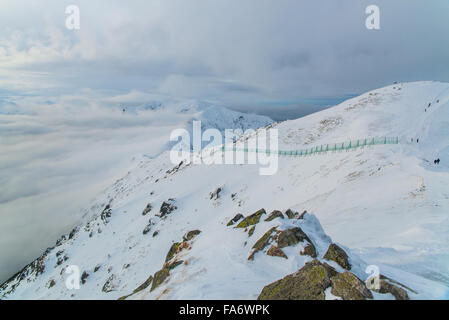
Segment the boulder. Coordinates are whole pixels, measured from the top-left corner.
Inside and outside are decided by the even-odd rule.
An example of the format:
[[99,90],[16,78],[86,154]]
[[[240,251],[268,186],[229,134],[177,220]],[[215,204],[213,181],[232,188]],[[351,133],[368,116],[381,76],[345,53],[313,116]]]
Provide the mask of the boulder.
[[129,297],[145,289],[151,284],[153,280],[153,276],[151,275],[148,279],[133,291],[132,293],[125,296],[120,297],[118,300],[124,300]]
[[252,225],[258,224],[262,215],[266,214],[265,210],[264,209],[260,209],[260,210],[249,216],[244,218],[236,227],[237,228],[246,228]]
[[289,246],[293,246],[300,242],[307,240],[310,244],[311,242],[307,235],[303,232],[301,228],[297,227],[294,228],[285,230],[281,232],[280,233],[278,237],[278,247],[281,248],[287,247]]
[[254,260],[254,254],[262,250],[269,244],[271,239],[272,239],[272,234],[276,229],[276,227],[274,227],[269,230],[258,240],[256,242],[253,246],[252,248],[254,249],[250,256],[249,255],[248,260]]
[[158,287],[169,277],[170,273],[168,268],[162,268],[161,270],[157,271],[154,275],[151,290],[149,291],[152,291],[156,289]]
[[201,233],[201,231],[199,230],[193,230],[188,232],[183,236],[183,240],[185,241],[189,241],[196,237],[197,235]]
[[307,213],[307,210],[304,210],[298,217],[297,219],[300,220],[304,219],[304,217]]
[[49,289],[56,285],[56,283],[54,279],[51,279],[48,283],[47,285],[48,289]]
[[84,284],[86,283],[88,276],[89,278],[89,273],[86,271],[85,270],[82,274],[81,279],[81,283]]
[[285,219],[284,218],[284,217],[281,211],[275,210],[273,211],[272,211],[268,217],[263,221],[269,222],[277,218]]
[[115,280],[117,279],[113,273],[107,280],[104,285],[102,289],[102,291],[108,293],[108,292],[115,291],[118,286],[118,285]]
[[395,298],[397,300],[410,300],[409,296],[405,290],[397,286],[392,284],[389,282],[385,280],[381,280],[380,284],[380,288],[379,292],[384,294],[388,293],[392,294]]
[[299,253],[302,255],[307,255],[313,257],[311,258],[316,258],[317,256],[317,252],[315,246],[313,244],[309,243],[310,244],[307,244],[302,252]]
[[152,222],[150,218],[149,222],[145,228],[144,227],[143,234],[145,235],[151,231],[152,227]]
[[161,218],[163,218],[167,215],[171,213],[178,208],[177,207],[175,204],[175,200],[173,199],[168,199],[166,202],[164,201],[160,208],[159,215],[157,215]]
[[107,224],[109,221],[110,216],[111,218],[112,213],[112,209],[109,203],[103,210],[101,214],[100,213],[100,217],[104,224]]
[[341,273],[331,278],[332,288],[331,293],[336,296],[340,297],[344,300],[358,300],[373,299],[373,296],[369,289],[366,287],[364,282],[363,282],[352,273],[347,271],[348,272]]
[[325,300],[325,291],[331,284],[330,278],[336,275],[336,271],[328,265],[316,260],[305,264],[305,266],[298,271],[264,287],[257,300]]
[[248,236],[250,237],[254,234],[255,228],[255,226],[252,226],[248,232]]
[[275,246],[272,245],[268,250],[267,253],[267,255],[275,257],[281,257],[287,259],[288,259],[287,255],[279,248]]
[[239,213],[240,214],[238,214],[232,219],[228,222],[227,226],[231,226],[232,225],[241,219],[245,218],[244,217],[243,215]]
[[142,215],[144,216],[150,212],[152,208],[151,202],[150,204],[149,202],[144,210],[143,209]]
[[220,193],[222,190],[222,188],[220,187],[218,188],[214,191],[209,193],[210,197],[210,200],[218,200],[220,197]]
[[172,270],[174,269],[180,265],[184,263],[184,261],[182,260],[174,260],[176,261],[166,264],[166,268],[170,269],[168,270]]
[[153,277],[151,274],[150,277],[143,283],[133,291],[133,294],[143,290],[147,288],[152,282],[153,281]]
[[350,265],[348,256],[344,250],[342,249],[337,245],[333,243],[329,246],[329,247],[327,251],[324,256],[324,259],[336,262],[338,264],[345,269],[350,270],[351,268],[351,263]]
[[178,242],[175,242],[170,248],[166,256],[166,258],[165,262],[167,262],[172,259],[175,255],[175,254],[179,252],[181,247],[182,243]]
[[291,209],[289,209],[284,213],[287,215],[288,219],[294,219],[296,215]]

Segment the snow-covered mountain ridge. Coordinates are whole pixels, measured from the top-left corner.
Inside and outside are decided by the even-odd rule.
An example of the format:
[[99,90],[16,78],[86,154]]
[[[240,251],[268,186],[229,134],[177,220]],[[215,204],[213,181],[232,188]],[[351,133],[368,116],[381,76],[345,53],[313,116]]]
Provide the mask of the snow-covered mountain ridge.
[[[273,125],[279,132],[279,149],[289,150],[365,137],[398,136],[401,144],[302,158],[279,158],[279,171],[274,176],[260,176],[256,165],[172,165],[167,151],[154,159],[142,158],[136,167],[97,198],[96,203],[89,211],[96,216],[61,239],[56,246],[2,287],[0,294],[5,298],[119,299],[126,296],[130,299],[253,299],[258,297],[264,287],[304,267],[313,257],[303,253],[307,244],[313,243],[319,261],[328,263],[340,273],[345,270],[325,257],[330,245],[335,241],[348,254],[352,272],[362,280],[366,280],[365,266],[376,265],[382,274],[407,286],[410,298],[448,298],[449,278],[449,190],[447,184],[449,176],[449,84],[433,82],[397,84],[370,92],[329,109],[306,117]],[[281,232],[300,227],[311,240],[294,242],[284,248],[270,233],[268,244],[256,252],[257,244],[273,228]],[[77,265],[84,275],[80,290],[67,290],[65,269],[70,265]],[[238,214],[248,216],[262,208],[266,211],[258,223],[239,228],[227,224]],[[297,212],[309,212],[301,219],[287,217],[287,208]],[[268,221],[264,221],[273,210],[281,210],[284,216]],[[280,248],[287,257],[267,254],[271,247]],[[373,293],[373,298],[392,299],[390,294]],[[437,158],[442,159],[439,166],[432,162]],[[188,236],[189,231],[197,231],[193,237]],[[326,291],[325,298],[332,298],[332,294]]]

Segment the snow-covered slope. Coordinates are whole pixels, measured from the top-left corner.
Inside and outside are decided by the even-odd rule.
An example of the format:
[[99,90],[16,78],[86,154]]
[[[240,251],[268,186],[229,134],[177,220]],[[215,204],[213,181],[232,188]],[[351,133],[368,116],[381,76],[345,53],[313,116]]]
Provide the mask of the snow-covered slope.
[[[283,249],[288,259],[265,255],[265,251],[256,253],[253,260],[248,260],[253,246],[272,226],[282,230],[300,226],[310,238],[321,261],[331,241],[339,243],[348,254],[354,274],[363,280],[369,275],[364,273],[366,265],[377,265],[381,273],[402,283],[414,290],[408,292],[410,298],[449,298],[449,186],[449,83],[418,82],[393,85],[367,93],[330,109],[303,118],[273,125],[279,130],[280,149],[287,150],[360,138],[380,136],[399,136],[400,144],[361,149],[352,152],[330,153],[312,157],[294,158],[280,158],[278,174],[260,177],[257,165],[172,165],[167,152],[154,159],[143,158],[137,166],[96,199],[96,204],[89,211],[97,216],[59,241],[57,245],[3,286],[0,294],[9,299],[38,298],[84,299],[89,298],[116,299],[130,294],[161,269],[173,244],[178,241],[182,247],[174,251],[176,261],[184,262],[172,270],[158,287],[151,291],[152,284],[132,295],[127,299],[224,299],[256,299],[263,287],[299,269],[313,258],[299,254],[304,249],[301,243]],[[252,236],[243,230],[226,224],[237,214],[249,215],[262,208],[267,211],[292,209],[298,212],[309,211],[304,219],[276,219],[270,222],[259,221]],[[68,290],[65,284],[68,265],[77,265],[85,276],[79,290]],[[183,236],[192,229],[202,231],[192,239],[182,242]],[[391,295],[376,294],[374,298],[389,299]],[[442,160],[438,166],[432,162],[437,158]]]

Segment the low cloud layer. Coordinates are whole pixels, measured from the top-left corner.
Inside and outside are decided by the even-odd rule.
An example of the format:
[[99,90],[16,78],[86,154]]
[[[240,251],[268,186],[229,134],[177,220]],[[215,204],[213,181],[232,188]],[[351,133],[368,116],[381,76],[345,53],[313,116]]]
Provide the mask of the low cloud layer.
[[81,29],[76,31],[65,29],[65,7],[72,2],[56,0],[37,1],[7,0],[2,2],[0,13],[0,86],[12,90],[31,90],[42,89],[74,92],[75,88],[119,90],[125,92],[133,89],[182,97],[213,100],[228,104],[264,102],[360,93],[395,81],[430,80],[449,80],[449,49],[446,43],[449,35],[448,3],[443,1],[427,2],[403,0],[394,1],[380,0],[374,2],[380,7],[381,30],[369,30],[365,28],[365,8],[373,2],[349,0],[335,1],[326,0],[312,1],[283,0],[274,2],[266,0],[237,2],[224,0],[208,1],[199,0],[187,1],[134,1],[130,3],[114,0],[105,2],[77,1],[81,16]]
[[131,101],[142,94],[136,92],[130,95],[102,98],[88,95],[83,98],[67,97],[49,98],[46,104],[40,103],[40,98],[15,97],[9,108],[10,112],[21,110],[19,114],[0,114],[0,257],[0,282],[17,271],[53,243],[63,233],[68,231],[82,217],[82,211],[97,194],[117,179],[122,177],[128,168],[135,165],[142,155],[154,156],[166,148],[171,130],[184,125],[189,119],[187,115],[178,115],[164,110],[137,114],[125,114],[117,107],[113,109],[109,106]]

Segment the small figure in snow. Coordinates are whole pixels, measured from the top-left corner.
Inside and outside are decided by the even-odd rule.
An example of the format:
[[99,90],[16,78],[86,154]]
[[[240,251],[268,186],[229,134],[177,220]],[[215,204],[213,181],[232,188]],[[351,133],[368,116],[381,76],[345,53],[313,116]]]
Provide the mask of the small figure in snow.
[[411,142],[413,142],[413,138],[411,138]]
[[436,161],[439,166],[440,161],[439,157]]
[[431,107],[431,103],[429,103],[428,106],[429,109]]
[[439,103],[439,99],[438,98],[437,103]]
[[417,143],[419,143],[419,138],[417,138]]

